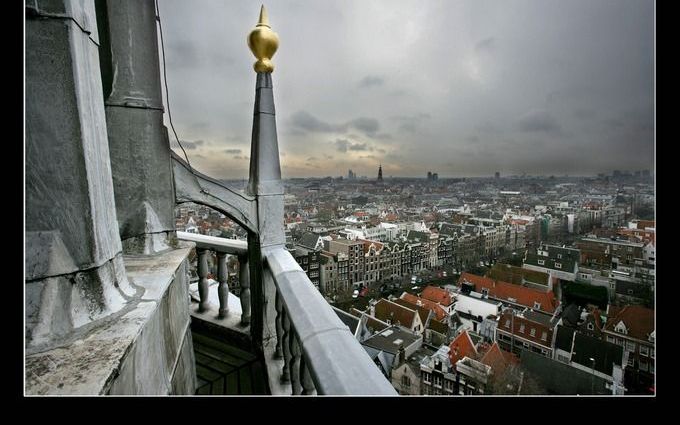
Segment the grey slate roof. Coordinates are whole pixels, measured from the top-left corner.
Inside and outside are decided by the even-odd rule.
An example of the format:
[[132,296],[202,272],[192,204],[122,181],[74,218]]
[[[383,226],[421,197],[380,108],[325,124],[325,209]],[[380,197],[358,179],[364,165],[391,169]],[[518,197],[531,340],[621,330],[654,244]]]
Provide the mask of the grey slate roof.
[[[529,350],[522,350],[520,365],[525,373],[525,375],[535,379],[542,388],[547,394],[556,395],[562,395],[611,394],[611,391],[606,388],[607,381],[601,378],[568,365],[533,352]],[[526,391],[526,386],[523,386],[522,394],[532,394]]]
[[309,232],[304,232],[298,241],[297,244],[305,247],[311,250],[314,250],[320,236],[317,234]]
[[623,347],[615,344],[592,337],[578,332],[574,340],[574,353],[571,360],[581,365],[588,367],[592,367],[593,363],[589,358],[595,359],[594,366],[595,370],[611,376],[615,364],[619,366],[622,366]]
[[566,326],[558,326],[555,341],[555,348],[563,350],[571,353],[572,339],[573,341],[573,334],[577,331],[573,328]]
[[425,243],[429,242],[429,234],[424,232],[416,231],[412,230],[408,232],[407,236],[407,240],[411,241],[415,241],[423,243]]

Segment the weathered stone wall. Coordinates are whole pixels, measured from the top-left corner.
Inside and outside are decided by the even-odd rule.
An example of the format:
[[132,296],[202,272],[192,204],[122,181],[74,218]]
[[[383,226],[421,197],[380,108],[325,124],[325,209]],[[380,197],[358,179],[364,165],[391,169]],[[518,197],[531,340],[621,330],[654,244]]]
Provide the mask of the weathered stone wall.
[[106,100],[106,117],[117,214],[123,246],[126,253],[153,253],[167,248],[166,240],[175,229],[173,179],[167,130],[163,124],[163,109],[154,1],[103,1],[98,4],[107,9],[99,13],[99,20],[107,20],[104,26],[108,29],[102,49],[110,54],[110,62],[102,60],[103,74],[116,76],[111,81],[110,94]]
[[116,217],[99,66],[96,18],[92,1],[36,0],[27,4],[26,39],[26,302],[27,348],[33,349],[56,343],[75,328],[119,311],[134,292],[127,283],[120,255],[122,250]]
[[188,257],[191,247],[186,245],[156,256],[125,256],[125,264],[129,279],[137,290],[137,296],[119,312],[77,330],[71,338],[56,348],[40,351],[26,356],[26,393],[32,395],[55,394],[88,394],[92,395],[111,394],[119,395],[150,394],[158,395],[177,394],[194,394],[196,385],[195,363],[190,328],[188,280]]

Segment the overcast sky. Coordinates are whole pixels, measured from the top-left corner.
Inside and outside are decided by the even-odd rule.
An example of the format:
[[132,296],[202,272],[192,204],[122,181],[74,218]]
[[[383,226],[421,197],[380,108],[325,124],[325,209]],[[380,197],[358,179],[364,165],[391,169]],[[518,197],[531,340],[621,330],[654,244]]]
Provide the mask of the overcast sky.
[[[346,175],[350,168],[360,175],[375,176],[380,163],[385,176],[424,176],[429,169],[442,177],[522,174],[588,175],[615,170],[654,169],[654,3],[650,0],[458,0],[323,1],[279,0],[266,3],[271,26],[280,38],[273,77],[283,177]],[[254,59],[245,39],[258,20],[260,2],[159,0],[166,47],[167,73],[174,124],[195,168],[217,178],[247,178],[255,84]]]

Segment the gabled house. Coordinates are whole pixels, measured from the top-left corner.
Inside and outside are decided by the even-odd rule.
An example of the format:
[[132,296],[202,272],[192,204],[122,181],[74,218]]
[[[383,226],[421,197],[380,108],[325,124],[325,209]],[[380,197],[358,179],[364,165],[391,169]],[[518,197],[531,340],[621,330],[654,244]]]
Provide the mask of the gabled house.
[[390,325],[399,325],[419,335],[424,332],[424,325],[416,309],[409,308],[394,302],[385,299],[381,299],[374,305],[374,317]]
[[654,380],[655,368],[655,325],[654,310],[636,305],[618,307],[610,305],[608,309],[608,316],[604,331],[606,341],[616,344],[624,349],[623,362],[626,373],[632,375],[634,383],[651,386]]

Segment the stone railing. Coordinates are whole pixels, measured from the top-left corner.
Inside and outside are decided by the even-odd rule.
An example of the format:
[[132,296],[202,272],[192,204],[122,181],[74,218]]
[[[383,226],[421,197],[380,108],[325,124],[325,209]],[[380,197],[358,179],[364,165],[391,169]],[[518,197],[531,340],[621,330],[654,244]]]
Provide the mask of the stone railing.
[[239,263],[239,276],[241,312],[241,323],[245,325],[250,324],[251,309],[250,298],[250,286],[247,242],[178,231],[177,235],[178,239],[195,243],[197,258],[198,289],[200,300],[198,312],[205,312],[209,307],[208,294],[209,290],[208,277],[208,255],[210,251],[215,252],[217,259],[217,272],[219,308],[219,318],[225,318],[228,312],[228,304],[227,300],[229,295],[227,264],[227,255],[234,255],[238,257]]
[[275,288],[275,348],[272,357],[264,360],[279,362],[281,381],[292,394],[357,395],[397,395],[394,389],[347,327],[338,317],[289,252],[282,248],[274,248],[265,253],[264,279],[268,283],[273,281]]
[[[272,248],[265,253],[265,261],[263,275],[264,285],[270,287],[276,313],[270,322],[264,317],[265,325],[275,329],[275,335],[271,336],[272,349],[264,353],[271,377],[282,385],[270,385],[272,394],[306,395],[321,394],[344,395],[396,395],[396,392],[346,326],[338,317],[290,253],[283,248]],[[238,256],[240,264],[239,280],[241,285],[242,324],[250,323],[251,301],[246,242],[177,231],[178,239],[196,243],[199,294],[200,298],[199,310],[208,308],[208,273],[207,256],[210,250],[217,254],[217,276],[219,284],[220,316],[226,315],[226,302],[229,292],[226,280],[226,254]]]

